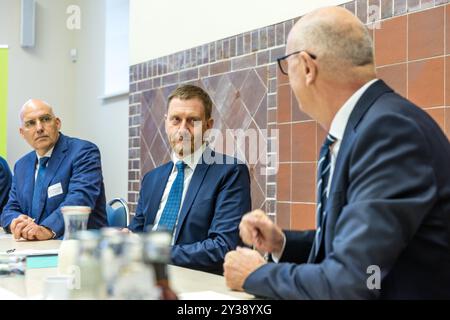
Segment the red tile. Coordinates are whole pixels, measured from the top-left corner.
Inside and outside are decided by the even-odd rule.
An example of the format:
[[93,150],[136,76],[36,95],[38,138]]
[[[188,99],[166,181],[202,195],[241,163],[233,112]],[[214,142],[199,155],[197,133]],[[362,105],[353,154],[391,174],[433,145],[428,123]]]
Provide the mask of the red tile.
[[277,202],[276,223],[279,226],[283,229],[285,229],[290,230],[291,228],[291,205],[292,204],[288,203]]
[[288,84],[289,84],[289,78],[288,76],[283,74],[280,70],[278,64],[277,66],[277,82],[279,85]]
[[291,201],[291,164],[279,164],[279,167],[277,175],[277,200],[280,201]]
[[442,108],[438,108],[426,109],[425,110],[436,122],[445,133],[445,109],[443,106]]
[[290,122],[291,120],[291,90],[289,85],[283,85],[278,87],[277,102],[278,123],[286,122]]
[[445,131],[448,139],[450,139],[450,107],[446,107],[445,114],[445,123],[446,129]]
[[278,124],[279,134],[279,161],[282,162],[291,162],[291,124],[280,124],[279,126]]
[[292,166],[292,180],[291,185],[292,197],[292,201],[299,202],[306,202],[315,203],[315,198],[316,172],[316,163],[301,163],[297,164],[293,163]]
[[[446,75],[445,86],[446,84],[445,91],[445,103],[447,107],[450,107],[450,56],[447,56],[446,59],[445,63],[446,67]],[[450,11],[448,16],[449,18],[450,20]],[[449,5],[448,7],[450,7]],[[449,31],[450,33],[450,30]],[[450,46],[450,43],[449,44]]]
[[450,54],[450,5],[447,5],[445,6],[446,10],[446,53],[449,54]]
[[407,95],[406,86],[407,88],[407,63],[400,64],[394,65],[377,68],[377,72],[378,78],[382,79],[393,89],[398,93],[404,97],[408,96]]
[[375,57],[376,65],[379,66],[396,63],[405,62],[407,53],[407,20],[406,16],[399,17],[387,20],[381,22],[379,29],[375,29]]
[[431,57],[444,54],[444,7],[436,7],[438,8],[431,9],[408,15],[408,39],[409,61],[413,60]]
[[311,162],[316,161],[316,122],[312,121],[296,123],[292,123],[292,161],[305,162],[309,161]]
[[424,107],[444,106],[444,58],[435,58],[422,61],[414,62],[408,64],[408,99],[420,106],[426,108]]
[[293,203],[291,206],[291,230],[310,230],[315,229],[316,221],[315,204],[299,204]]

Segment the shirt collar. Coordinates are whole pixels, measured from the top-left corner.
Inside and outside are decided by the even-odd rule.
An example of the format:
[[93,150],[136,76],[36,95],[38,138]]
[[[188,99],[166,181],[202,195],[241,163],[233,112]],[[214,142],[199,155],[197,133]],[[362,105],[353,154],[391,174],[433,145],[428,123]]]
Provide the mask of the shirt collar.
[[202,155],[206,148],[206,144],[204,144],[193,153],[181,159],[174,153],[172,153],[172,160],[174,164],[181,160],[193,171],[195,171],[195,169]]
[[343,105],[338,111],[332,121],[329,133],[333,136],[338,140],[342,140],[349,118],[354,108],[361,97],[368,88],[371,85],[379,79],[373,79],[365,84],[354,93]]
[[39,155],[36,151],[36,155],[38,160],[38,163],[40,159],[44,157],[49,157],[49,159],[52,155],[54,148],[53,146],[45,155],[41,156],[39,156]]

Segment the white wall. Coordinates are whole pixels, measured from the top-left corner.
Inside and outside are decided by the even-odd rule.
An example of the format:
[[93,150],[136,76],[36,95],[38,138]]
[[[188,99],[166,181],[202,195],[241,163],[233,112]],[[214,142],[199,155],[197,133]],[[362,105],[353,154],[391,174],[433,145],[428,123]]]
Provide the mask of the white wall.
[[74,67],[70,61],[68,52],[73,42],[73,36],[66,27],[65,9],[71,1],[67,0],[56,1],[52,0],[36,0],[36,48],[25,49],[20,47],[20,35],[21,1],[17,0],[0,0],[0,44],[9,46],[8,130],[8,154],[7,159],[11,167],[23,155],[31,150],[19,134],[18,130],[19,126],[18,113],[24,102],[30,98],[38,98],[46,100],[55,107],[55,111],[62,119],[63,124],[62,129],[64,133],[73,134],[75,126],[73,121],[74,107]]
[[[18,133],[18,113],[22,104],[31,97],[44,99],[54,106],[57,114],[62,120],[62,132],[68,135],[90,140],[100,146],[107,199],[119,196],[126,198],[128,177],[128,97],[123,97],[105,102],[98,98],[103,95],[104,61],[104,23],[105,17],[104,4],[106,0],[37,0],[36,33],[36,48],[23,50],[20,46],[20,0],[0,0],[0,44],[9,45],[8,154],[7,159],[11,167],[22,156],[31,150]],[[67,15],[66,10],[69,5],[78,5],[81,10],[81,30],[69,30],[66,26]],[[69,53],[71,48],[78,48],[79,60],[72,64]]]
[[77,136],[93,141],[100,147],[107,200],[113,197],[120,197],[127,198],[128,178],[128,95],[106,101],[99,99],[104,93],[104,50],[105,36],[104,32],[105,16],[105,0],[80,0],[76,2],[80,7],[82,14],[82,21],[81,30],[75,32],[75,46],[79,53],[79,59],[76,64],[75,81],[75,108],[74,121],[76,125]]
[[341,4],[348,1],[336,0],[318,0],[314,1],[282,0],[195,0],[191,1],[179,0],[130,0],[130,61],[132,65],[169,54],[262,27],[281,22],[301,15],[313,9],[324,6]]

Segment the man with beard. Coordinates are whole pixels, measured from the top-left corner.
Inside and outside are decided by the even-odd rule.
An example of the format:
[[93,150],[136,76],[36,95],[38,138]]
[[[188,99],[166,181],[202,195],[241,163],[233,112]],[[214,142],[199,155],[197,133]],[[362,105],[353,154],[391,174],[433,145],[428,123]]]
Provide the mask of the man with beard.
[[212,101],[206,92],[200,88],[192,85],[183,85],[175,90],[168,98],[168,109],[165,121],[165,127],[172,151],[172,160],[148,173],[143,177],[136,214],[128,228],[131,232],[139,232],[151,230],[167,230],[173,235],[171,257],[173,264],[214,273],[223,273],[222,265],[226,253],[237,246],[239,239],[238,225],[243,215],[251,209],[249,172],[247,166],[236,159],[215,152],[208,147],[204,140],[205,132],[213,126],[214,121],[211,117],[212,111]]

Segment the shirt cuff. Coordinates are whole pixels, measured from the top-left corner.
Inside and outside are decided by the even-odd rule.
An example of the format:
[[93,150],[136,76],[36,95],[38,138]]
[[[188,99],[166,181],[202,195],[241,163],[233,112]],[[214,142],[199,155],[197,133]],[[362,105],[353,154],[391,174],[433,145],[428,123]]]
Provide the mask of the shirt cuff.
[[284,233],[282,234],[283,238],[283,243],[282,248],[280,252],[275,252],[271,253],[272,260],[276,263],[278,263],[280,260],[284,252],[286,244],[286,237]]

